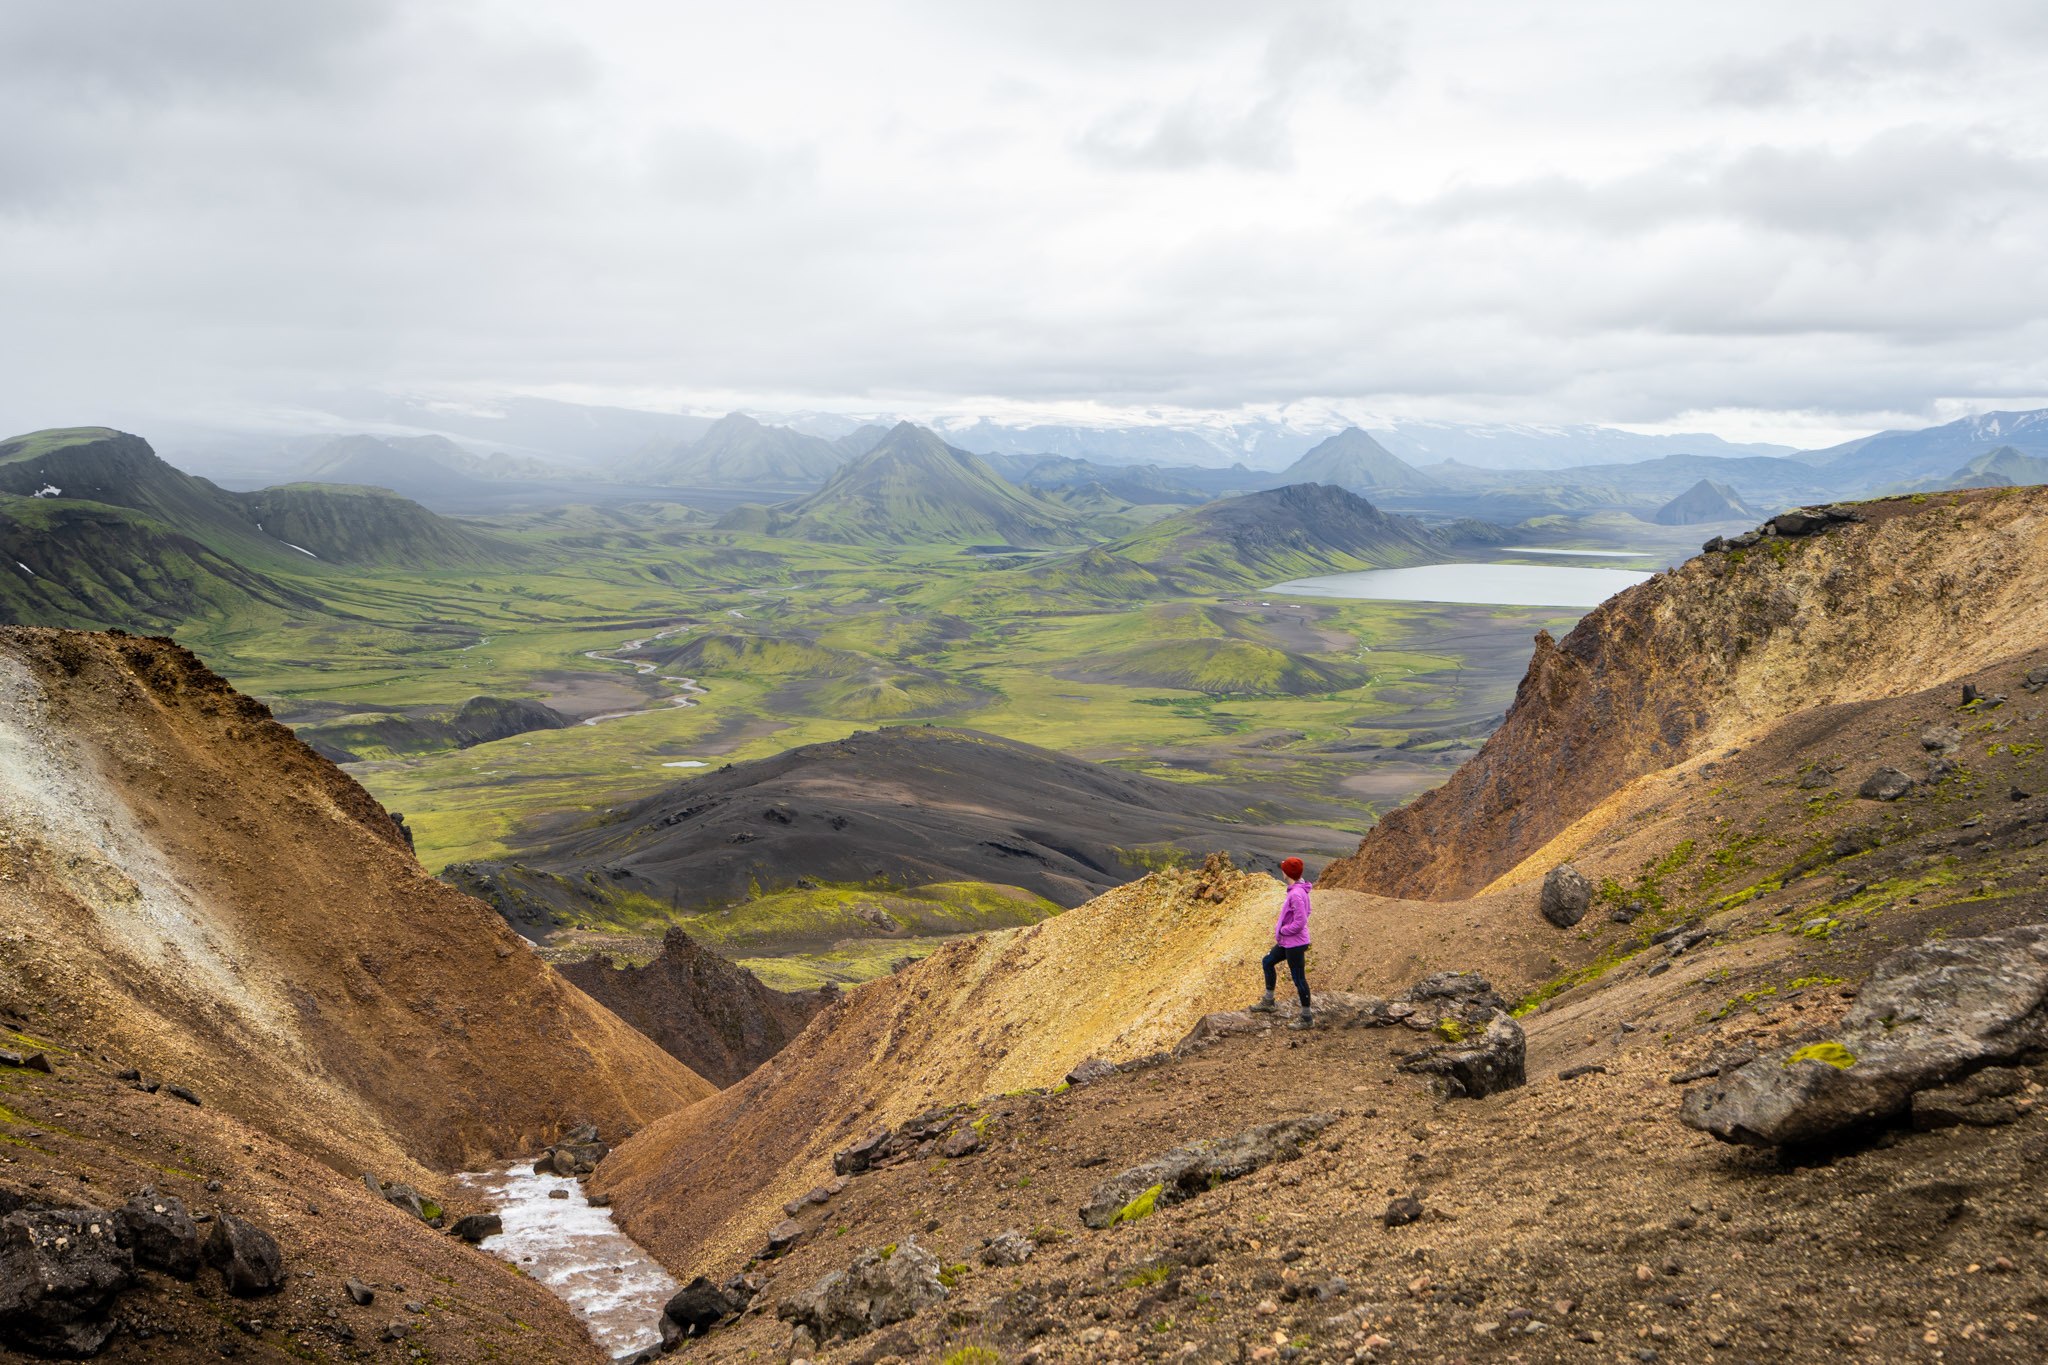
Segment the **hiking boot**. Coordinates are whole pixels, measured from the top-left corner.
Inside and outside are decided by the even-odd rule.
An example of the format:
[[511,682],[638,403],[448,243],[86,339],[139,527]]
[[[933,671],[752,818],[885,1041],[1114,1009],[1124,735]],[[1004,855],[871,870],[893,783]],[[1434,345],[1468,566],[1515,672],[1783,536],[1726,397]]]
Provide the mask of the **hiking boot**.
[[1269,1014],[1278,1012],[1273,992],[1268,991],[1258,1001],[1249,1007],[1249,1011],[1255,1013]]
[[1309,1030],[1314,1028],[1314,1017],[1312,1011],[1304,1008],[1289,1025],[1290,1030]]

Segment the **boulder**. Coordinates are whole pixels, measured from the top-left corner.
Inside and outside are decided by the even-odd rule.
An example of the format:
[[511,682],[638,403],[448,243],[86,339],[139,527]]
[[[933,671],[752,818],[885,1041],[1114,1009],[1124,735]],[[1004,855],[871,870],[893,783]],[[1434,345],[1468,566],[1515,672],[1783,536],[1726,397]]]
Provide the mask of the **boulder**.
[[809,1333],[818,1343],[853,1337],[906,1320],[924,1308],[944,1300],[949,1292],[939,1279],[941,1266],[938,1259],[910,1237],[899,1244],[866,1250],[845,1270],[835,1271],[778,1306],[778,1316]]
[[1403,1055],[1397,1066],[1403,1071],[1432,1077],[1432,1088],[1443,1098],[1478,1098],[1525,1084],[1526,1045],[1522,1027],[1505,1011],[1495,1010],[1483,1030],[1475,1036],[1452,1038],[1443,1043]]
[[771,1259],[783,1255],[803,1236],[805,1228],[793,1218],[786,1218],[771,1228],[768,1234],[764,1255]]
[[865,1172],[892,1153],[895,1134],[885,1127],[833,1156],[833,1167],[836,1175],[847,1176]]
[[381,1196],[394,1206],[423,1221],[432,1221],[427,1201],[415,1188],[403,1183],[393,1183],[380,1189]]
[[452,1235],[468,1243],[477,1244],[489,1237],[503,1233],[503,1224],[501,1216],[495,1213],[469,1214],[457,1219],[450,1230]]
[[21,1209],[0,1220],[0,1340],[37,1354],[83,1356],[97,1352],[116,1328],[111,1312],[116,1296],[135,1280],[132,1253],[118,1244],[116,1218],[106,1211]]
[[1837,1039],[1797,1048],[1779,1048],[1686,1093],[1680,1120],[1730,1143],[1795,1146],[1817,1143],[1848,1131],[1901,1118],[1911,1110],[1915,1094],[1949,1085],[1993,1065],[2008,1062],[2048,1049],[2048,924],[2032,924],[1980,937],[1932,942],[1897,952],[1881,961],[1843,1019]]
[[1086,1085],[1117,1073],[1117,1067],[1113,1063],[1098,1057],[1089,1057],[1071,1069],[1063,1079],[1069,1087]]
[[1415,1223],[1423,1217],[1424,1209],[1419,1200],[1412,1196],[1404,1196],[1390,1200],[1383,1213],[1382,1218],[1384,1226],[1391,1228]]
[[985,1242],[979,1255],[985,1265],[992,1267],[1012,1267],[1026,1263],[1034,1253],[1035,1245],[1016,1229],[1008,1229]]
[[1813,534],[1826,528],[1833,520],[1828,513],[1817,509],[1805,508],[1782,513],[1770,519],[1766,524],[1777,536],[1796,537]]
[[1860,798],[1881,801],[1894,801],[1906,795],[1915,785],[1914,778],[1895,767],[1885,766],[1871,773],[1859,787],[1858,794]]
[[159,1195],[152,1189],[145,1189],[114,1214],[120,1243],[131,1250],[137,1263],[187,1281],[196,1277],[202,1265],[204,1241],[197,1224],[177,1197]]
[[1591,903],[1593,889],[1590,882],[1570,863],[1564,863],[1553,869],[1544,879],[1539,900],[1539,908],[1545,919],[1560,928],[1572,928],[1583,918]]
[[1936,753],[1951,752],[1959,748],[1964,741],[1960,729],[1954,726],[1932,726],[1924,729],[1920,737],[1920,742],[1924,750]]
[[221,1212],[215,1218],[205,1249],[206,1260],[219,1269],[228,1291],[239,1296],[255,1296],[276,1292],[285,1285],[285,1272],[282,1254],[276,1242],[267,1232],[240,1218]]
[[[1133,1202],[1143,1202],[1145,1212],[1173,1205],[1274,1163],[1299,1157],[1301,1144],[1335,1123],[1335,1115],[1324,1113],[1258,1125],[1228,1137],[1193,1142],[1125,1170],[1097,1184],[1079,1214],[1085,1226],[1101,1229],[1132,1217]],[[1158,1187],[1148,1202],[1141,1198]]]
[[742,1305],[735,1302],[707,1278],[700,1275],[687,1284],[669,1299],[663,1310],[661,1325],[664,1348],[671,1348],[678,1342],[703,1336],[720,1322],[740,1311]]
[[795,1217],[807,1207],[824,1204],[845,1190],[849,1180],[841,1175],[823,1185],[814,1187],[805,1193],[786,1201],[783,1207],[786,1216]]
[[980,1148],[980,1134],[970,1125],[963,1125],[940,1141],[939,1154],[943,1157],[953,1159],[966,1157]]
[[2038,667],[2028,671],[2024,678],[2023,685],[2027,691],[2037,691],[2048,686],[2048,667]]

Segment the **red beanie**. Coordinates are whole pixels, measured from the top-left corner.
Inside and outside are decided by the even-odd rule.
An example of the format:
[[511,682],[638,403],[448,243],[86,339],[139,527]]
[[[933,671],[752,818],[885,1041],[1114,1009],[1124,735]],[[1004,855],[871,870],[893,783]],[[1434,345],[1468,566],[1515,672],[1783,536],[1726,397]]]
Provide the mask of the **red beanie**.
[[1305,868],[1303,861],[1297,857],[1288,857],[1281,862],[1280,867],[1284,875],[1290,878],[1299,879],[1304,876]]

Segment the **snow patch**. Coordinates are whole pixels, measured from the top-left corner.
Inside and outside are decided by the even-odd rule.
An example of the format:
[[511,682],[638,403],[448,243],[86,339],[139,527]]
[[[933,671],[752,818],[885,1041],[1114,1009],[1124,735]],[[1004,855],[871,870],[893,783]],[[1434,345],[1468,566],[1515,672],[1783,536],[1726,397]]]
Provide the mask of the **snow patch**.
[[32,569],[24,563],[16,561],[17,565],[23,572],[33,576],[37,576]]
[[45,485],[30,495],[35,498],[56,497],[61,496],[61,488],[54,485]]
[[317,559],[319,557],[311,551],[301,546],[287,542],[279,542],[284,544],[289,548],[293,549],[309,557]]
[[660,766],[667,768],[701,768],[709,766],[706,762],[693,760],[663,762]]

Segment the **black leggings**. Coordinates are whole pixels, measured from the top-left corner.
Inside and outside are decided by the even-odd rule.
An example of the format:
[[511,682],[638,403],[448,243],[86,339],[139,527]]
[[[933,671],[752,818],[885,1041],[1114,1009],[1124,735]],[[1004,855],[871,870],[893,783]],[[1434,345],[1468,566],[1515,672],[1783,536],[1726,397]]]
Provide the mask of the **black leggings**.
[[1267,994],[1273,994],[1277,981],[1276,967],[1283,959],[1287,964],[1303,1010],[1311,1009],[1311,998],[1305,971],[1306,945],[1292,947],[1276,944],[1262,960]]

